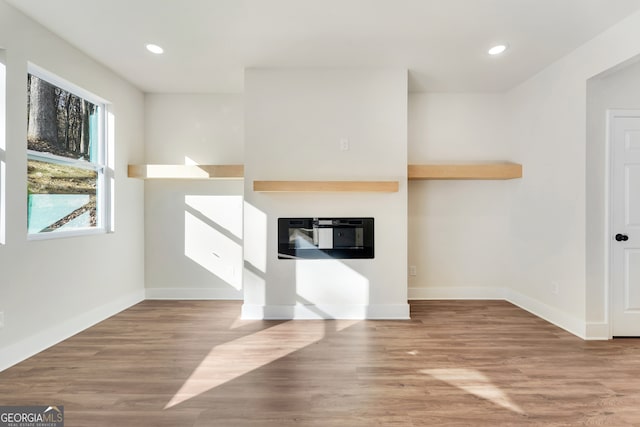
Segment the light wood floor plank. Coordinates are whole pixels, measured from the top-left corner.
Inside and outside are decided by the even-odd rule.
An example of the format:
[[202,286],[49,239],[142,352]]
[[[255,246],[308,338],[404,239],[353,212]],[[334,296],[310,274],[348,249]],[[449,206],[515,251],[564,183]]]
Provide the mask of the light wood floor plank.
[[239,321],[240,303],[224,301],[145,301],[7,370],[0,373],[0,405],[64,404],[66,426],[279,426],[480,426],[521,425],[544,426],[588,425],[627,426],[640,425],[640,339],[586,342],[508,303],[500,301],[416,301],[411,303],[412,321]]

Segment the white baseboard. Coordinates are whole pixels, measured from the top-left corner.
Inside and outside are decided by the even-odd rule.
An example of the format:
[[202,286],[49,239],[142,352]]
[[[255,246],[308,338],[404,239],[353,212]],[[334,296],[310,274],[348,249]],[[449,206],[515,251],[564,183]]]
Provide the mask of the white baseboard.
[[505,289],[505,300],[565,330],[583,339],[587,339],[586,330],[586,323],[555,308],[530,297],[510,289]]
[[[81,314],[58,325],[53,326],[23,340],[0,349],[0,372],[142,301],[146,299],[227,299],[242,300],[242,292],[229,288],[148,288],[130,294]],[[496,299],[505,300],[581,338],[589,340],[605,340],[610,338],[609,323],[593,322],[586,323],[566,314],[555,308],[513,290],[502,288],[485,288],[463,287],[451,288],[436,287],[432,288],[409,288],[408,299]],[[409,304],[353,305],[259,305],[243,304],[242,309],[242,319],[409,319]]]
[[294,305],[260,305],[244,304],[242,307],[242,318],[250,320],[287,320],[294,319],[299,320],[327,319],[409,319],[409,304],[359,305],[304,305],[300,304]]
[[408,304],[389,304],[369,305],[367,308],[367,319],[390,320],[410,320],[410,305]]
[[146,299],[153,300],[243,300],[243,292],[229,287],[227,288],[146,288]]
[[611,338],[610,326],[609,323],[603,322],[587,322],[586,327],[586,340],[607,340]]
[[513,290],[507,288],[475,287],[425,287],[423,288],[409,288],[408,298],[418,300],[422,299],[429,300],[445,299],[474,300],[505,300],[575,335],[583,339],[590,340],[608,339],[608,324],[588,324],[551,306]]
[[144,290],[139,290],[131,293],[116,300],[105,304],[58,324],[47,328],[29,337],[1,349],[0,350],[0,372],[48,348],[96,324],[144,300]]
[[504,289],[496,287],[410,287],[408,290],[408,300],[454,299],[459,300],[504,300]]

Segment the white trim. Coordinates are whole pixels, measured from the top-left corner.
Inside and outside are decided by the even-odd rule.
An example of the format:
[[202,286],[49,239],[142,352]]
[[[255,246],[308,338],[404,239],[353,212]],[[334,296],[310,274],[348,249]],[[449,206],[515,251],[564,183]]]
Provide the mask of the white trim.
[[611,338],[611,334],[610,327],[609,323],[603,322],[586,322],[586,340],[607,340]]
[[451,299],[456,300],[504,300],[504,288],[494,287],[410,287],[408,290],[408,296],[409,300],[425,300],[440,299],[447,300]]
[[583,339],[587,339],[585,331],[586,329],[586,323],[578,318],[569,315],[559,310],[540,301],[511,289],[505,289],[505,300],[569,332]]
[[[528,312],[553,324],[582,339],[602,339],[595,324],[591,325],[590,334],[586,333],[587,324],[579,319],[568,315],[556,308],[513,290],[506,288],[461,287],[453,288],[438,287],[434,288],[409,288],[409,299],[419,300],[453,299],[462,300],[504,300],[513,304]],[[334,318],[355,319],[409,319],[408,309],[409,305],[377,305],[373,306],[357,305],[334,306],[310,305],[259,305],[243,304],[241,318],[255,320],[268,319],[272,320],[293,319],[330,319]]]
[[[0,372],[86,329],[146,299],[171,299],[175,300],[196,299],[225,299],[241,300],[241,292],[233,289],[217,288],[149,288],[133,292],[115,301],[103,305],[6,347],[0,350]],[[410,299],[470,299],[505,300],[583,339],[592,340],[605,340],[609,338],[609,323],[593,322],[585,323],[537,300],[510,289],[500,288],[410,288]],[[276,319],[394,319],[400,320],[409,319],[409,304],[353,305],[260,305],[242,304],[242,318],[251,320]],[[469,296],[468,289],[474,289],[475,297]]]
[[[586,340],[597,339],[604,339],[600,329],[609,324],[587,323],[575,317],[569,315],[556,308],[514,290],[507,288],[473,287],[426,287],[424,288],[409,288],[409,300],[448,300],[503,300],[511,303],[530,313],[551,323],[578,337]],[[589,333],[586,332],[589,327]]]
[[613,218],[612,214],[614,194],[611,187],[613,179],[612,175],[614,172],[613,163],[615,160],[613,156],[613,146],[614,132],[613,121],[618,118],[635,118],[640,117],[640,109],[607,109],[605,148],[605,198],[605,238],[604,257],[605,261],[604,270],[604,302],[605,312],[603,324],[607,324],[609,328],[607,336],[610,340],[613,337],[612,302],[612,289],[613,283],[611,266],[613,262],[612,255],[613,257],[612,245],[614,241],[611,236],[613,236]]
[[0,247],[6,243],[6,185],[6,157],[5,153],[6,147],[6,88],[6,71],[5,50],[0,47]]
[[612,301],[611,294],[611,252],[611,238],[610,240],[612,226],[611,222],[612,220],[611,211],[612,199],[611,185],[612,179],[611,175],[612,171],[612,155],[611,151],[612,147],[612,124],[615,114],[615,110],[607,110],[605,137],[605,145],[604,198],[605,205],[604,210],[604,264],[603,268],[604,290],[603,300],[604,308],[604,321],[609,325],[608,338],[612,338],[611,307]]
[[359,320],[372,319],[406,320],[410,319],[409,314],[409,304],[351,305],[305,305],[301,304],[289,305],[263,305],[243,304],[241,318],[249,320],[312,320],[335,319],[355,319]]
[[260,320],[264,319],[264,315],[265,307],[261,305],[243,303],[241,310],[241,319],[250,320]]
[[367,308],[367,319],[392,320],[410,320],[410,305],[408,304],[385,304],[369,305]]
[[70,337],[140,302],[144,300],[144,290],[139,290],[130,293],[113,301],[100,306],[58,324],[45,329],[20,341],[0,349],[0,372]]
[[87,227],[88,228],[77,228],[65,230],[53,231],[49,232],[31,233],[27,233],[27,240],[30,241],[47,240],[63,238],[67,238],[83,236],[98,235],[107,233],[106,229],[102,228],[92,227],[91,228]]
[[71,237],[94,234],[101,234],[113,231],[113,220],[114,204],[113,190],[110,181],[113,177],[113,172],[105,163],[111,154],[112,136],[108,132],[107,119],[110,103],[104,99],[30,62],[27,67],[28,73],[44,81],[91,103],[98,108],[98,142],[97,158],[93,162],[84,160],[68,158],[48,153],[27,150],[27,158],[47,162],[72,166],[89,170],[93,170],[97,173],[96,192],[96,213],[97,227],[77,229],[69,232],[53,233],[31,233],[27,232],[28,240],[45,240],[66,237]]
[[28,61],[27,68],[28,73],[46,81],[49,83],[86,100],[94,104],[109,104],[109,101],[102,98],[55,74],[33,63],[29,62]]
[[145,288],[146,299],[151,300],[243,300],[243,291],[228,287],[226,288]]
[[106,164],[110,149],[109,136],[107,133],[106,121],[108,112],[108,104],[105,102],[100,105],[101,112],[98,117],[98,131],[100,143],[96,163],[100,164],[102,167],[98,175],[98,180],[96,188],[96,205],[97,224],[104,228],[106,232],[112,230],[112,226],[110,222],[112,218],[112,212],[115,211],[114,202],[111,193],[112,189],[110,184],[111,172]]
[[0,149],[0,247],[6,244],[6,180],[6,163],[4,159],[4,153],[2,149]]
[[47,152],[41,152],[27,149],[27,156],[28,160],[33,160],[68,166],[88,170],[99,172],[103,171],[105,167],[103,164],[88,161],[81,158],[76,159],[57,155]]

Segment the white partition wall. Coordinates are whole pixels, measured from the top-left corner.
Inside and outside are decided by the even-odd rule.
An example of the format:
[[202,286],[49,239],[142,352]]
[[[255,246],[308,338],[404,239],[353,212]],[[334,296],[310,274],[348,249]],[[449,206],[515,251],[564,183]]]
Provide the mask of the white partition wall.
[[[144,185],[145,195],[145,278],[147,299],[242,299],[242,211],[243,185],[241,180],[191,179],[172,180],[147,180]],[[170,165],[243,164],[243,94],[145,94],[145,161],[149,164],[166,164]]]
[[[244,297],[243,316],[247,318],[408,318],[407,289],[407,74],[406,70],[349,69],[251,69],[245,73],[245,195],[244,218]],[[375,259],[279,260],[277,256],[277,221],[278,217],[375,217]],[[253,180],[328,181],[399,181],[399,192],[328,192],[262,193],[253,191]]]

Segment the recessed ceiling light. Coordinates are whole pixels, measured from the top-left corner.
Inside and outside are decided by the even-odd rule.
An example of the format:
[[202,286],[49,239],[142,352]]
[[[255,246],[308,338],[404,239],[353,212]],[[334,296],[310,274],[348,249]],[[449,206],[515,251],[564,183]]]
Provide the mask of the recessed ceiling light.
[[488,50],[488,54],[493,56],[498,55],[502,53],[507,49],[507,45],[503,44],[498,45],[494,46]]
[[164,51],[165,50],[161,47],[157,45],[153,44],[147,44],[146,46],[147,50],[155,54],[162,54]]

